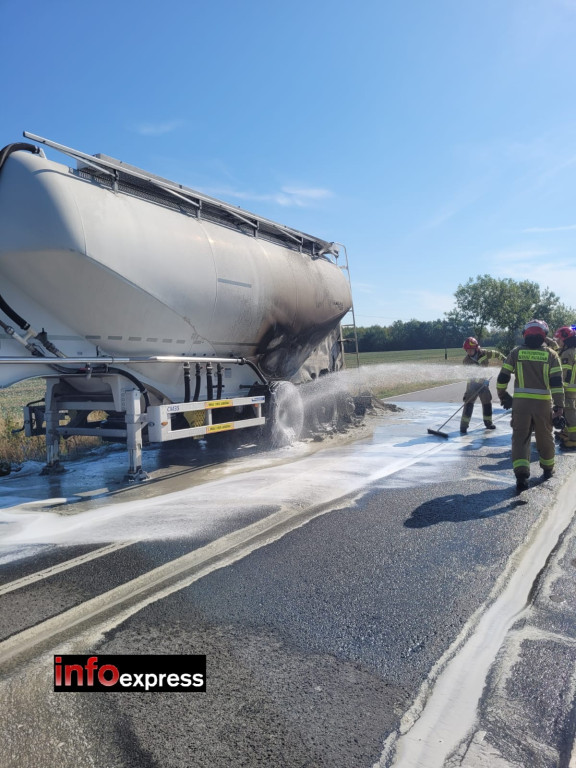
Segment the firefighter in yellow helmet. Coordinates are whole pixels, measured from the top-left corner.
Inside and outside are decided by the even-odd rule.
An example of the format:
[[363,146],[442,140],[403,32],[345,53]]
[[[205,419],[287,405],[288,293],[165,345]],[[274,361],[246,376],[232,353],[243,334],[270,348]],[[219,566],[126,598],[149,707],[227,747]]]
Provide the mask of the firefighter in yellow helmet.
[[571,326],[564,326],[556,330],[555,337],[561,345],[559,356],[561,361],[564,386],[565,402],[564,416],[565,420],[565,426],[558,435],[560,447],[567,450],[576,450],[576,332]]
[[[484,424],[487,429],[495,429],[492,419],[492,398],[490,390],[486,383],[485,378],[473,378],[468,381],[465,393],[463,398],[465,402],[460,423],[460,432],[466,435],[471,419],[476,399],[481,399]],[[463,361],[464,365],[488,366],[490,359],[504,360],[505,356],[496,350],[483,349],[475,337],[469,337],[464,341],[463,348],[467,353]]]
[[[562,367],[557,353],[545,344],[549,326],[543,321],[534,319],[527,323],[523,331],[524,343],[511,351],[503,364],[497,379],[497,391],[502,406],[506,409],[512,408],[512,460],[518,492],[529,488],[531,434],[534,429],[540,465],[545,480],[550,478],[554,473],[555,450],[552,426],[552,401],[556,417],[563,417],[564,391],[562,383]],[[515,378],[513,398],[506,390],[512,374]]]

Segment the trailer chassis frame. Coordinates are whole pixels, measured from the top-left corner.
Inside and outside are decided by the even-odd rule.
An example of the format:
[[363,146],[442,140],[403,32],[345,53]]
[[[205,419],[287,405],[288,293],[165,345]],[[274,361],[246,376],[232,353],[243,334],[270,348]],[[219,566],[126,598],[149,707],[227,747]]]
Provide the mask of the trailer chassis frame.
[[[41,361],[49,366],[84,366],[82,370],[45,375],[46,389],[44,413],[45,428],[42,424],[42,409],[34,403],[24,407],[24,429],[26,436],[46,434],[46,463],[41,474],[56,475],[66,471],[60,461],[60,438],[74,435],[93,436],[126,442],[128,455],[128,468],[125,478],[128,482],[146,481],[150,477],[142,467],[143,431],[147,429],[147,442],[159,443],[265,425],[266,421],[263,410],[267,395],[261,394],[155,405],[149,405],[142,410],[142,391],[121,373],[107,371],[109,365],[135,363],[188,364],[192,362],[206,365],[213,363],[247,365],[259,376],[259,391],[269,390],[269,383],[254,364],[242,358],[188,357],[165,356],[144,358],[46,358]],[[74,418],[67,424],[62,424],[62,416],[99,410],[123,414],[124,426],[110,429],[94,424],[93,428],[81,415]],[[75,380],[86,378],[100,383],[93,398],[87,393],[75,392],[72,396],[66,386]],[[225,408],[234,410],[245,417],[220,421],[214,419],[214,412]],[[0,363],[38,364],[39,358],[0,358]],[[187,428],[175,427],[174,418],[178,415],[193,423]],[[94,372],[94,365],[105,366],[105,371]],[[83,422],[83,426],[75,426],[79,422]]]

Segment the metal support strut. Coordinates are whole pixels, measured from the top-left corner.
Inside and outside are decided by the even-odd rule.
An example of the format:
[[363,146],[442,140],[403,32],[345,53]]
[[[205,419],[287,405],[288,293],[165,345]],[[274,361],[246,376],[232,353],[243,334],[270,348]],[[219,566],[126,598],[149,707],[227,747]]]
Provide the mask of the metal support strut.
[[46,406],[45,412],[46,434],[45,438],[46,442],[46,464],[41,471],[41,475],[55,475],[64,473],[66,471],[60,462],[60,435],[58,430],[60,417],[58,405],[54,396],[53,386],[47,386],[46,396],[45,400]]
[[142,435],[143,423],[140,398],[141,394],[138,389],[133,389],[126,392],[126,408],[125,417],[127,437],[127,446],[129,458],[129,468],[127,473],[125,479],[131,482],[142,481],[149,479],[149,475],[142,469]]

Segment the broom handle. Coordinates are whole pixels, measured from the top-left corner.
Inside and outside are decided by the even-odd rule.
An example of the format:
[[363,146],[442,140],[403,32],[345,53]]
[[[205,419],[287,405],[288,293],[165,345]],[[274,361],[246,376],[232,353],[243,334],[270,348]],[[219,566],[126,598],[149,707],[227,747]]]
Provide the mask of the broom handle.
[[483,387],[479,389],[467,398],[462,404],[436,431],[440,431],[463,407],[469,402],[473,399],[478,396],[479,393],[484,386],[488,386],[492,378],[492,375],[486,382]]

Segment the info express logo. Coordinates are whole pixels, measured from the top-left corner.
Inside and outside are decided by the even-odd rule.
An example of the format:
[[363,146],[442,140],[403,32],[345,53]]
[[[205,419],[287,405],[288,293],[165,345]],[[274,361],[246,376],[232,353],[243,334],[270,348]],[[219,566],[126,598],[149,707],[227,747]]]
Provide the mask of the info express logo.
[[54,691],[86,692],[91,691],[105,691],[202,692],[206,692],[206,655],[54,655]]

